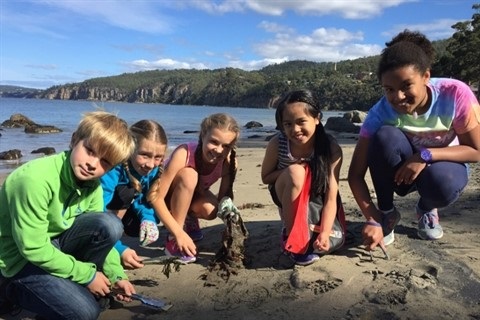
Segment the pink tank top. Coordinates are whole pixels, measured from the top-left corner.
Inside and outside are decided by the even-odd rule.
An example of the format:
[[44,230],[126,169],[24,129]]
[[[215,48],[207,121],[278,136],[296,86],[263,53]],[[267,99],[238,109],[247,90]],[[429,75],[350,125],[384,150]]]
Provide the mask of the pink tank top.
[[[199,185],[205,190],[215,183],[222,175],[223,161],[218,162],[216,166],[212,172],[206,175],[199,175]],[[196,142],[187,143],[187,153],[186,166],[191,168],[196,169],[195,158],[195,151],[197,147],[198,143]]]

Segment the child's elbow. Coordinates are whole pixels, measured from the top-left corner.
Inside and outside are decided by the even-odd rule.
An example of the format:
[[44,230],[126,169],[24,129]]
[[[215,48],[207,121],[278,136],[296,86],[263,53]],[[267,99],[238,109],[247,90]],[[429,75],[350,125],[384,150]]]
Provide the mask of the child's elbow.
[[262,173],[261,175],[261,179],[263,184],[267,184],[271,183],[270,179],[267,177],[270,175]]

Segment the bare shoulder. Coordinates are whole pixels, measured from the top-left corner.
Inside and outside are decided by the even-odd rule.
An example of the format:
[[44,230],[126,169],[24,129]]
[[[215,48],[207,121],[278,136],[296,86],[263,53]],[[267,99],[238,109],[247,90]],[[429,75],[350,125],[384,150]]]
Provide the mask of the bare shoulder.
[[185,167],[187,161],[187,157],[188,153],[186,145],[181,145],[174,150],[169,159],[166,168],[167,171],[170,171],[172,169],[177,170],[180,168]]
[[268,141],[268,143],[266,147],[267,152],[278,149],[279,140],[279,136],[280,135],[276,134]]

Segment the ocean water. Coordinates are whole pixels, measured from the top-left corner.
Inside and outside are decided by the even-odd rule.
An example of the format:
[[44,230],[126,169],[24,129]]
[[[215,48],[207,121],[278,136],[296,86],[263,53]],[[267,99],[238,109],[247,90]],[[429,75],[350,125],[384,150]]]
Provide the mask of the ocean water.
[[[242,140],[255,135],[264,135],[275,130],[275,109],[241,108],[235,107],[192,106],[180,105],[148,104],[109,102],[73,101],[63,100],[26,99],[12,98],[0,98],[0,123],[9,119],[12,114],[20,113],[40,125],[52,125],[64,131],[60,133],[46,134],[26,134],[23,128],[17,129],[0,128],[0,152],[15,149],[21,150],[23,157],[19,160],[0,160],[0,173],[8,172],[17,167],[22,163],[43,155],[39,154],[32,154],[31,151],[42,147],[53,147],[58,152],[68,149],[71,136],[84,113],[102,108],[107,111],[115,113],[130,125],[142,119],[151,119],[160,123],[167,133],[169,150],[184,142],[198,140],[198,133],[185,133],[185,131],[198,131],[202,119],[210,114],[218,112],[224,112],[233,116],[242,128],[241,136]],[[244,125],[250,121],[257,121],[263,124],[262,128],[245,129]],[[330,116],[339,114],[337,112],[324,112],[324,121]]]

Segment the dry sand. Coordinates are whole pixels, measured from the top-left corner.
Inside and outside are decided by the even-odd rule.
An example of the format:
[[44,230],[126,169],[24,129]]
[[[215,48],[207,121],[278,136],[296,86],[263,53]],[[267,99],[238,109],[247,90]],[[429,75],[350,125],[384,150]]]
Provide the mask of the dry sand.
[[[340,140],[344,153],[344,164],[342,168],[340,186],[348,224],[347,245],[337,253],[323,257],[315,264],[305,267],[295,266],[288,257],[280,253],[279,243],[280,223],[278,213],[260,176],[260,168],[264,154],[265,143],[246,143],[238,149],[240,167],[235,184],[235,204],[239,207],[249,233],[246,243],[247,265],[225,281],[207,270],[210,261],[220,247],[221,236],[224,226],[221,220],[201,221],[205,237],[198,244],[199,255],[196,263],[182,266],[167,277],[163,272],[163,265],[146,265],[143,269],[126,271],[139,293],[171,301],[173,307],[167,311],[154,310],[135,302],[119,304],[101,314],[100,319],[354,319],[480,319],[480,239],[478,232],[480,221],[478,214],[480,177],[478,165],[472,165],[472,177],[468,187],[458,202],[451,207],[440,210],[440,220],[446,234],[441,240],[432,242],[420,240],[416,234],[416,223],[413,209],[417,199],[415,193],[404,198],[396,197],[396,204],[402,214],[402,218],[396,230],[396,241],[387,248],[391,260],[385,260],[380,250],[375,251],[373,262],[363,249],[360,232],[363,218],[357,207],[346,181],[348,168],[354,146],[354,139]],[[163,240],[167,232],[162,227],[160,240],[147,249],[138,247],[136,239],[125,238],[142,255],[148,257],[163,255]],[[23,312],[17,316],[4,319],[32,319],[30,314]],[[203,275],[209,275],[206,281]]]

